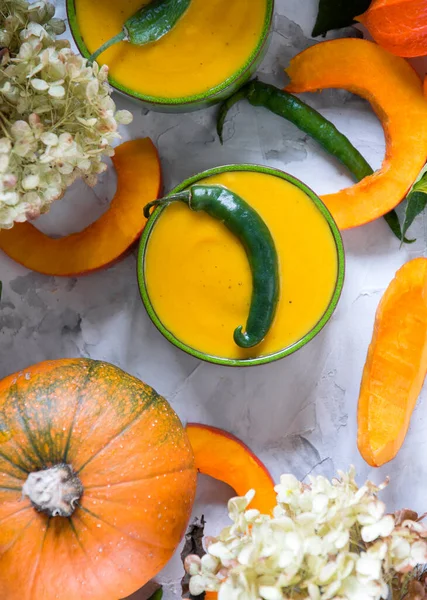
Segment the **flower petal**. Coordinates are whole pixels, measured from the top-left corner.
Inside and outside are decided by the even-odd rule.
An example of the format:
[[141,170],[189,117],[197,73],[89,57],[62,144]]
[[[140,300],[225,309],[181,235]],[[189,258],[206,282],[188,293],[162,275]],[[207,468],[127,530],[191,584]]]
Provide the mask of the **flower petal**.
[[30,80],[31,85],[35,90],[40,91],[45,91],[49,89],[49,85],[45,80],[36,78],[34,78]]
[[364,526],[361,531],[362,540],[366,542],[371,542],[380,537],[386,537],[390,535],[394,529],[394,518],[390,515],[386,515],[381,519],[377,522],[370,525]]
[[63,98],[65,95],[65,88],[61,85],[50,86],[48,93],[49,95],[50,96],[54,98]]

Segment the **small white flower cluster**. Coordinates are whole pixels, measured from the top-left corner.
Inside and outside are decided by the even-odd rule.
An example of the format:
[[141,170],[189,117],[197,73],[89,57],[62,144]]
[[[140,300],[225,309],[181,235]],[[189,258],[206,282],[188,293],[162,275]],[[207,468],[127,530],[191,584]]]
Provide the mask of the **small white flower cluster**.
[[117,111],[110,94],[107,67],[89,66],[86,59],[73,53],[67,40],[56,40],[54,36],[66,30],[63,21],[53,18],[55,8],[45,0],[30,4],[24,0],[0,0],[0,101],[0,228],[11,228],[13,223],[35,218],[47,210],[52,202],[62,196],[66,188],[77,178],[83,177],[89,185],[95,185],[98,174],[107,169],[101,157],[114,155],[111,142],[119,136],[117,132],[118,123],[129,124],[133,116],[127,111]]
[[339,473],[340,478],[330,481],[322,477],[310,478],[310,485],[301,484],[293,475],[282,475],[280,485],[276,486],[277,502],[273,516],[262,515],[256,510],[247,508],[254,495],[253,490],[244,497],[229,500],[229,515],[234,524],[223,530],[219,537],[208,540],[206,555],[201,558],[192,555],[186,559],[186,569],[191,574],[190,591],[194,596],[206,591],[219,591],[218,600],[282,600],[291,598],[317,600],[373,600],[386,599],[389,594],[389,583],[396,573],[407,573],[419,565],[427,563],[427,530],[420,522],[406,520],[398,524],[394,516],[385,514],[385,505],[377,498],[377,492],[385,486],[376,487],[369,482],[359,489],[356,484],[354,469],[347,474]]

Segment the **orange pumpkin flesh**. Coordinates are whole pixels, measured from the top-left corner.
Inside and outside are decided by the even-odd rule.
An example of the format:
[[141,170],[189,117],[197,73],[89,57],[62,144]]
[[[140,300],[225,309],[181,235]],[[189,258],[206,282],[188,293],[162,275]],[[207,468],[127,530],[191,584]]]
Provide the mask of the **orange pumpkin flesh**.
[[274,491],[274,483],[266,468],[245,444],[232,435],[220,429],[204,425],[189,423],[186,429],[194,454],[196,467],[199,472],[210,476],[226,483],[233,488],[237,495],[244,496],[251,488],[256,491],[255,497],[250,506],[257,509],[264,514],[270,514],[276,504],[276,495]]
[[0,230],[0,248],[11,258],[29,269],[48,275],[69,276],[82,274],[108,266],[122,256],[139,237],[147,220],[143,217],[143,208],[146,203],[158,197],[161,189],[161,169],[157,151],[149,137],[126,142],[117,147],[113,161],[117,174],[117,191],[107,212],[81,232],[57,239],[48,236],[29,223],[15,224],[11,230]]
[[316,91],[326,88],[342,88],[361,96],[369,101],[382,123],[386,139],[386,155],[381,169],[353,186],[322,197],[341,230],[364,224],[384,215],[396,206],[406,195],[427,160],[427,103],[424,97],[422,83],[413,69],[404,59],[394,56],[372,42],[358,39],[338,39],[317,44],[297,55],[286,70],[292,82],[286,89],[293,93]]
[[427,4],[425,0],[373,0],[368,10],[357,18],[368,30],[377,43],[391,53],[404,57],[414,57],[427,55]]
[[380,466],[394,458],[402,445],[409,426],[410,418],[421,390],[427,370],[427,258],[417,258],[407,263],[399,270],[382,298],[377,311],[372,342],[369,349],[362,380],[358,408],[358,447],[363,458],[372,466]]
[[[110,364],[84,359],[47,361],[0,381],[0,549],[0,598],[10,600],[116,600],[130,595],[155,575],[169,560],[186,529],[195,495],[196,473],[191,446],[178,418],[166,401],[148,386]],[[83,485],[83,494],[71,517],[51,516],[36,511],[27,499],[22,499],[22,489],[30,473],[55,466],[60,463],[71,465]]]

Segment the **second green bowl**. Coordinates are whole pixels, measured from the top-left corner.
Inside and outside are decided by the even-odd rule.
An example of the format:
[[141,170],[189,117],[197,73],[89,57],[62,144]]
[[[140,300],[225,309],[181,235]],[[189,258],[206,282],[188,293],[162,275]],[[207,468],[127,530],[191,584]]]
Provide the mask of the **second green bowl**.
[[[118,81],[110,76],[109,81],[113,88],[131,98],[140,101],[148,108],[160,112],[170,112],[175,113],[195,111],[215,104],[227,98],[240,88],[254,73],[267,52],[274,10],[274,0],[266,0],[267,9],[264,23],[260,37],[256,46],[242,66],[232,75],[211,89],[196,94],[180,97],[158,97],[138,92]],[[67,16],[73,38],[80,52],[85,58],[89,58],[90,54],[82,35],[79,26],[75,0],[66,0]],[[143,73],[143,64],[140,69]]]

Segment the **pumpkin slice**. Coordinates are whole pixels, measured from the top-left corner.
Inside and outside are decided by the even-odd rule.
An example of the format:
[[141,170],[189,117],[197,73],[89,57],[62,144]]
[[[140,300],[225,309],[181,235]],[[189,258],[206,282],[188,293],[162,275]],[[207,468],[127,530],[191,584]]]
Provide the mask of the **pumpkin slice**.
[[406,195],[427,160],[427,102],[423,94],[422,82],[411,66],[403,59],[389,53],[372,42],[358,39],[338,39],[317,44],[297,55],[286,70],[291,80],[286,89],[291,92],[307,92],[330,88],[342,88],[361,96],[369,101],[382,123],[386,140],[386,155],[381,169],[353,186],[322,197],[341,230],[364,224],[382,216],[395,207]]
[[255,490],[256,494],[251,504],[251,508],[257,508],[261,513],[270,514],[276,504],[276,495],[274,491],[274,483],[266,468],[247,446],[231,434],[219,429],[205,425],[189,423],[186,429],[195,457],[195,465],[199,472],[224,482],[234,489],[238,496],[243,496],[251,489]]
[[29,223],[15,224],[11,230],[0,230],[0,248],[10,257],[27,268],[47,275],[70,276],[82,274],[108,266],[122,256],[140,236],[146,222],[143,213],[143,208],[147,202],[158,197],[161,190],[161,168],[157,151],[149,137],[126,142],[116,148],[116,152],[112,160],[117,173],[117,190],[108,210],[96,221],[80,232],[57,239],[51,238]]
[[394,458],[402,445],[408,429],[410,418],[423,385],[427,369],[427,258],[417,258],[407,263],[399,270],[382,298],[377,311],[372,342],[369,349],[362,380],[358,408],[358,444],[359,450],[366,462],[372,466],[380,466]]

